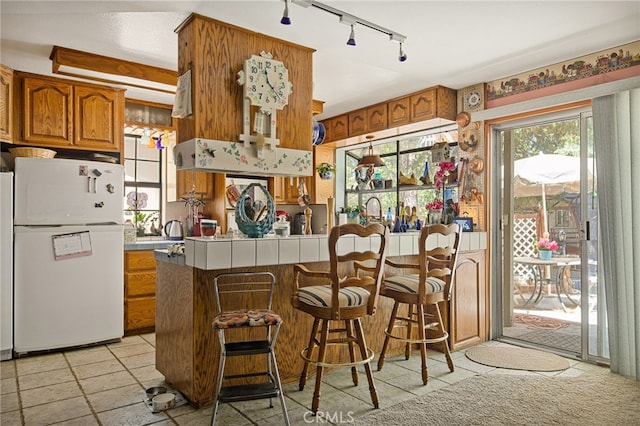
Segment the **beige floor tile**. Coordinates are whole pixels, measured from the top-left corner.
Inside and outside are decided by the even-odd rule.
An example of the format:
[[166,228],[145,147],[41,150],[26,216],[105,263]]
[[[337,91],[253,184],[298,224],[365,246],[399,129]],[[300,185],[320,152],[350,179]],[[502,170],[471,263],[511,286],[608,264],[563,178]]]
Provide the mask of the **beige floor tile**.
[[[242,426],[251,425],[254,424],[244,417],[234,408],[229,404],[220,404],[216,420],[216,426],[232,425],[237,426]],[[212,406],[198,411],[182,415],[176,416],[172,415],[174,410],[170,410],[169,414],[178,425],[183,426],[196,426],[209,425],[212,413]]]
[[127,386],[91,394],[86,396],[95,412],[101,412],[134,404],[144,400],[145,396],[145,393],[142,387],[138,384],[135,384]]
[[120,361],[115,358],[114,359],[88,364],[84,364],[72,367],[72,369],[79,380],[103,375],[125,370],[125,368]]
[[23,424],[21,415],[19,410],[8,412],[3,412],[1,418],[1,422],[2,426],[22,426]]
[[15,378],[17,374],[15,367],[15,361],[13,360],[8,360],[4,361],[0,361],[0,379],[2,379]]
[[122,338],[120,342],[118,342],[107,344],[107,347],[110,349],[131,345],[144,343],[146,342],[141,336],[137,335],[133,336],[130,336]]
[[112,352],[104,345],[95,348],[73,351],[65,353],[65,356],[72,367],[81,365],[107,361],[116,359]]
[[122,371],[120,372],[112,373],[80,380],[80,384],[83,390],[87,394],[91,394],[130,385],[136,383],[135,378],[127,371]]
[[142,401],[133,405],[132,405],[98,413],[97,414],[99,420],[103,426],[139,425],[144,425],[151,424],[168,419],[169,418],[165,412],[156,413],[152,413]]
[[54,423],[51,425],[70,426],[98,426],[99,424],[98,420],[92,415],[88,415],[81,417],[77,418],[63,421],[59,423]]
[[140,335],[141,338],[149,343],[155,347],[156,338],[155,333],[151,333],[147,334],[144,334]]
[[0,395],[3,395],[9,393],[13,393],[17,391],[17,380],[14,376],[10,378],[6,378],[0,379]]
[[20,395],[23,407],[31,407],[47,403],[63,400],[70,399],[78,396],[82,396],[82,392],[76,381],[71,381],[65,383],[21,391]]
[[28,374],[37,373],[65,368],[69,367],[62,353],[56,353],[54,354],[41,355],[18,359],[16,361],[17,372],[20,376]]
[[155,366],[155,351],[152,351],[137,355],[132,356],[120,357],[120,360],[126,367],[128,369],[138,368],[146,366]]
[[25,422],[25,426],[38,425],[44,425],[59,422],[89,415],[92,413],[84,397],[77,397],[71,399],[53,402],[33,407],[27,408],[23,410]]
[[20,405],[18,395],[17,393],[4,394],[0,399],[0,413],[4,414],[8,412],[20,409]]
[[19,387],[21,391],[34,388],[53,385],[76,380],[75,379],[69,367],[61,369],[32,374],[20,375],[18,379]]
[[155,365],[154,365],[130,369],[131,374],[146,387],[155,386],[164,381],[164,376],[160,372],[155,369]]
[[[282,414],[282,407],[279,398],[273,398],[272,401],[273,407],[269,407],[269,399],[265,399],[232,403],[231,405],[237,410],[253,420],[255,423],[266,418],[271,417],[279,413]],[[287,402],[285,401],[285,407]]]
[[143,341],[142,343],[139,343],[122,346],[115,347],[111,347],[110,349],[116,357],[121,358],[148,353],[154,352],[155,348],[148,343]]

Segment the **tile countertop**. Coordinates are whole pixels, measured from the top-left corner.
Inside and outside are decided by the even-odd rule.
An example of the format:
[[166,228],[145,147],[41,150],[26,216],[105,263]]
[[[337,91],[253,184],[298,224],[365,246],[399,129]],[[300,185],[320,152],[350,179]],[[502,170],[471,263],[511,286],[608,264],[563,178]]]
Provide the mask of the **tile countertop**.
[[[325,234],[293,235],[289,237],[241,238],[226,238],[186,237],[185,242],[185,257],[186,265],[204,270],[226,269],[231,268],[316,262],[329,260],[328,246],[327,241],[329,237]],[[418,232],[391,234],[388,249],[387,256],[394,256],[413,255],[418,253]],[[487,246],[486,241],[487,237],[486,232],[467,232],[462,234],[460,245],[460,251],[486,250]],[[374,242],[369,239],[357,239],[351,236],[340,242],[339,251],[344,252],[352,251],[356,248],[369,250]]]
[[174,241],[172,240],[162,239],[155,237],[142,237],[137,239],[135,243],[124,243],[124,251],[135,250],[147,250],[166,249],[169,245],[179,243],[184,243],[184,240]]

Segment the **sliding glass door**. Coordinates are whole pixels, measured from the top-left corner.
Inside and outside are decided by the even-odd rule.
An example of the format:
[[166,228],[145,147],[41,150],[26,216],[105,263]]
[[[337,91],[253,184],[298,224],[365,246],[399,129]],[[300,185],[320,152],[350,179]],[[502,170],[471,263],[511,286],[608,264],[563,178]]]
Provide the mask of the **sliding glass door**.
[[497,312],[495,320],[498,337],[528,346],[539,347],[585,359],[589,357],[607,359],[606,324],[604,312],[603,285],[598,285],[598,228],[595,159],[593,155],[592,124],[589,110],[582,110],[528,118],[492,126],[492,142],[497,166],[493,177],[495,198],[494,207],[502,213],[496,216],[494,228],[502,231],[494,237],[499,261],[493,264],[501,270],[495,281]]

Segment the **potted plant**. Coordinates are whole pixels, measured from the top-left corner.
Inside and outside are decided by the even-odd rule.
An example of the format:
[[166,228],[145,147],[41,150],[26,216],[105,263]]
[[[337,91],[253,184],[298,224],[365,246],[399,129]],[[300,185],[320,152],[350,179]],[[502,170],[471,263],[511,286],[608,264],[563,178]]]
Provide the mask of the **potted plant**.
[[556,241],[551,241],[546,238],[541,238],[536,241],[535,246],[539,254],[539,258],[542,260],[550,260],[552,256],[552,252],[558,249],[558,245]]
[[363,219],[361,216],[362,214],[365,210],[363,206],[361,206],[349,207],[349,206],[344,208],[344,212],[347,214],[347,218],[349,223],[362,223]]
[[331,179],[333,178],[333,175],[335,171],[335,165],[328,163],[324,162],[316,166],[316,169],[319,174],[320,178],[324,180]]

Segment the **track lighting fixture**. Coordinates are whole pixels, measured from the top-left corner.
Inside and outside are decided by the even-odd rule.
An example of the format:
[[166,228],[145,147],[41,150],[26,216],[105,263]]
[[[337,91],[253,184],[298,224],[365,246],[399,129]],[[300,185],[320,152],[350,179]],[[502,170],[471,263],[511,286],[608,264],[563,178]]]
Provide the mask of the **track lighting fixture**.
[[399,61],[402,62],[406,61],[407,59],[407,55],[404,53],[403,48],[402,42],[400,42],[399,45]]
[[288,0],[284,0],[285,4],[285,6],[282,18],[281,19],[280,23],[284,25],[290,25],[291,23],[291,21],[289,17],[288,2]]
[[351,30],[349,38],[346,44],[352,46],[356,46],[355,35],[354,26],[352,23],[351,28]]
[[[391,41],[397,41],[400,45],[399,61],[403,62],[407,60],[407,55],[404,53],[402,44],[406,40],[405,36],[389,29],[347,13],[341,10],[314,0],[291,0],[292,3],[307,8],[311,6],[339,17],[341,23],[347,24],[351,26],[351,30],[349,38],[346,44],[352,46],[356,46],[355,35],[355,25],[359,24],[387,35],[389,36]],[[285,0],[285,11],[281,23],[287,25],[291,23],[288,17],[288,0]]]

